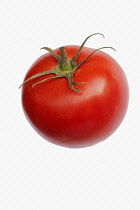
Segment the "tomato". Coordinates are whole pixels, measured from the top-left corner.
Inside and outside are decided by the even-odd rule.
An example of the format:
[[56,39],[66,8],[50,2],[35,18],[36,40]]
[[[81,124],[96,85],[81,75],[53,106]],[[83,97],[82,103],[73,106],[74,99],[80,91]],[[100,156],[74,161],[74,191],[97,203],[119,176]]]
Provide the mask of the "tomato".
[[78,148],[90,146],[102,141],[109,137],[120,125],[126,113],[128,104],[129,92],[127,79],[124,72],[119,64],[108,54],[100,50],[94,50],[94,49],[82,46],[78,54],[79,47],[81,46],[69,45],[53,51],[49,48],[43,48],[49,51],[37,59],[29,69],[25,77],[22,89],[22,104],[25,115],[32,126],[43,138],[55,144],[72,148]]

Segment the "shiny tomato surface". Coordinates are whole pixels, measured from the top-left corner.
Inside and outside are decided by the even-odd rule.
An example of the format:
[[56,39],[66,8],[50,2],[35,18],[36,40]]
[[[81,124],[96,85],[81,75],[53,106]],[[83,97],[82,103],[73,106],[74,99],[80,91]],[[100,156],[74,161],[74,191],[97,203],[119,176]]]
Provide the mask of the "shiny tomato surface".
[[[39,77],[32,80],[23,85],[22,90],[22,103],[24,112],[28,120],[34,129],[45,139],[55,144],[66,147],[77,148],[90,146],[102,141],[111,135],[118,127],[122,121],[126,113],[128,102],[129,93],[128,92],[128,85],[126,77],[120,65],[109,55],[99,50],[95,53],[84,63],[80,66],[74,74],[74,81],[78,83],[83,82],[87,82],[76,86],[82,92],[76,92],[71,89],[68,84],[68,80],[64,78],[51,79],[32,87],[33,84],[49,77],[55,76],[52,74]],[[46,53],[35,61],[28,71],[25,77],[25,80],[35,74],[55,68],[59,62],[49,53]],[[78,63],[86,59],[93,49],[85,47],[84,46],[77,60]],[[72,59],[75,54],[78,50],[80,46],[74,46],[65,46],[66,51],[69,59]],[[59,48],[54,51],[60,55]]]

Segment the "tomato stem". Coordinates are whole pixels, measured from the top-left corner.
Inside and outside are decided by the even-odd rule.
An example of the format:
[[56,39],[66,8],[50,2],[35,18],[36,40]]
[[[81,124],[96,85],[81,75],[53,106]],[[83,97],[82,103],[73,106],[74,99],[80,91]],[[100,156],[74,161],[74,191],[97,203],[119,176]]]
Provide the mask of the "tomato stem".
[[60,47],[59,50],[60,50],[61,58],[60,62],[61,70],[64,71],[68,71],[72,72],[72,68],[70,60],[69,60],[67,55],[66,52],[65,48],[64,47]]
[[19,88],[24,84],[31,80],[42,76],[52,74],[56,74],[54,75],[56,76],[45,79],[33,84],[32,87],[33,87],[38,84],[48,80],[51,79],[55,79],[64,77],[67,78],[69,85],[70,88],[76,92],[81,92],[80,89],[74,87],[74,85],[77,85],[85,83],[86,82],[76,83],[74,82],[73,77],[74,74],[77,69],[84,63],[97,51],[101,49],[109,48],[114,50],[117,51],[112,47],[103,47],[96,49],[84,60],[79,63],[77,63],[77,59],[79,56],[86,42],[91,36],[96,35],[102,35],[104,38],[104,35],[100,33],[96,33],[87,37],[79,48],[72,60],[69,60],[66,51],[64,47],[61,47],[59,48],[60,52],[60,56],[54,52],[55,51],[48,47],[43,47],[40,49],[44,49],[51,53],[53,57],[55,57],[58,62],[58,66],[55,68],[44,72],[38,73],[32,76],[26,80],[21,84]]

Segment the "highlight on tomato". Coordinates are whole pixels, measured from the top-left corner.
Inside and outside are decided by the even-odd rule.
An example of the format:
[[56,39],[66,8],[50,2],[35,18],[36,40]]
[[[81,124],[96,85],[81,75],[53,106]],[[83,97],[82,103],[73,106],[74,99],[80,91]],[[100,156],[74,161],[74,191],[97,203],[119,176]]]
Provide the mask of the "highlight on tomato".
[[23,110],[27,119],[36,132],[45,139],[55,144],[66,147],[75,148],[79,148],[91,146],[108,138],[112,134],[113,134],[120,125],[125,116],[127,110],[129,97],[129,91],[127,79],[123,70],[119,64],[109,55],[101,50],[105,48],[115,49],[111,47],[102,47],[98,49],[89,48],[84,46],[87,40],[94,35],[104,35],[99,33],[97,33],[89,36],[85,39],[81,46],[73,45],[64,46],[54,50],[48,47],[40,48],[49,51],[38,58],[30,67],[25,76],[22,86],[22,104]]

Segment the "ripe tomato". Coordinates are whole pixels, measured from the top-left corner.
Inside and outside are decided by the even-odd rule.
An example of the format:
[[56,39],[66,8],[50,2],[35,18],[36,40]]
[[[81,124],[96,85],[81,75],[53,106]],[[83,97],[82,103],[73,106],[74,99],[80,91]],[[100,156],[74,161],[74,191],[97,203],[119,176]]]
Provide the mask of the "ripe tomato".
[[[124,117],[127,109],[129,93],[127,79],[120,65],[110,56],[104,52],[85,47],[82,46],[77,56],[73,59],[79,49],[79,46],[74,46],[70,45],[53,51],[49,48],[46,48],[49,52],[38,58],[28,71],[25,77],[22,89],[22,103],[24,112],[28,120],[32,126],[42,137],[51,142],[58,145],[74,148],[90,146],[104,140],[108,137],[118,128]],[[82,63],[76,67],[77,63]]]

